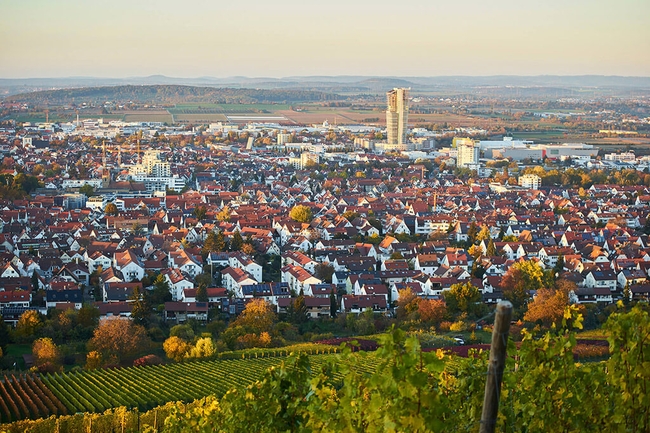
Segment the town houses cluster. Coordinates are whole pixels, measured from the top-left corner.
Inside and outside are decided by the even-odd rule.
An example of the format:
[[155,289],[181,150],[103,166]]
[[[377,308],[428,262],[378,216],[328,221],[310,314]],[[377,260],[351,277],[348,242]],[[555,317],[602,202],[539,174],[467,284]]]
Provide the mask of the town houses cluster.
[[[535,145],[506,138],[481,142],[466,138],[454,140],[446,150],[422,139],[418,148],[391,149],[373,145],[377,132],[372,129],[340,129],[321,124],[293,130],[274,125],[215,125],[211,128],[176,129],[144,123],[108,138],[94,122],[66,134],[57,124],[30,125],[2,130],[3,186],[22,176],[32,176],[40,182],[25,197],[0,199],[0,312],[6,322],[14,324],[27,309],[76,308],[92,301],[103,316],[130,315],[134,298],[163,280],[172,295],[161,312],[169,321],[209,320],[211,309],[230,316],[240,313],[250,299],[263,298],[281,312],[290,305],[292,296],[303,293],[310,318],[369,310],[390,315],[404,287],[423,298],[437,299],[454,284],[469,282],[480,289],[485,303],[494,304],[503,298],[501,278],[516,261],[531,260],[576,284],[571,299],[578,303],[612,303],[624,297],[647,298],[650,293],[650,247],[646,231],[650,200],[650,188],[639,184],[597,184],[578,189],[542,184],[542,176],[522,171],[547,161],[585,169],[640,171],[646,162],[629,152],[597,157],[598,150],[582,144]],[[229,142],[205,140],[226,134],[234,138]],[[292,211],[301,206],[304,214],[297,218]],[[511,173],[498,179],[504,167]]]

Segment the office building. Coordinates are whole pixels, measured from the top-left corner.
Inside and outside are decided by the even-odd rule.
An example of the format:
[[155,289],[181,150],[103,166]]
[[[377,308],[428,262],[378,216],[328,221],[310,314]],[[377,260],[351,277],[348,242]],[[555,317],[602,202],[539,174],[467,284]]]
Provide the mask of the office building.
[[410,89],[404,88],[395,88],[387,93],[387,109],[386,114],[387,136],[387,144],[384,150],[407,150],[407,144],[406,138],[408,126],[409,94]]

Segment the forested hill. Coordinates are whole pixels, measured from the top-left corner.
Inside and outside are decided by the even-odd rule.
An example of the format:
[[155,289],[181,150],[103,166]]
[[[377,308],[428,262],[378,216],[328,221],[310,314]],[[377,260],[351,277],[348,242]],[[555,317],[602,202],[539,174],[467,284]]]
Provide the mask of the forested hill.
[[173,85],[125,85],[124,86],[92,87],[51,90],[20,94],[7,97],[6,101],[34,104],[57,105],[89,103],[103,103],[107,101],[128,101],[159,104],[189,102],[216,103],[283,103],[325,101],[339,99],[339,95],[325,92],[306,90],[262,89],[243,89],[204,87]]

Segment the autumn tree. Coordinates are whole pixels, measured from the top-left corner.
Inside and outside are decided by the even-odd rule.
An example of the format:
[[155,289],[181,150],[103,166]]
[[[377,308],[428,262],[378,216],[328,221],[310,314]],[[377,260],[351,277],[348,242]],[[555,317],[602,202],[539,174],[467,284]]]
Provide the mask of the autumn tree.
[[202,337],[197,340],[193,347],[189,351],[186,355],[187,358],[206,358],[211,357],[217,353],[217,350],[212,339],[208,337]]
[[485,240],[491,239],[491,236],[489,228],[487,225],[483,225],[478,233],[475,239],[479,242]]
[[511,266],[503,277],[501,283],[501,287],[505,298],[512,303],[515,310],[515,314],[519,313],[529,300],[531,291],[536,291],[546,286],[546,279],[543,268],[535,261],[527,260],[529,261],[518,261]]
[[496,256],[497,254],[496,246],[493,239],[491,238],[490,238],[486,247],[486,256],[491,257]]
[[477,287],[468,282],[466,283],[461,283],[453,284],[448,291],[444,291],[443,294],[446,305],[450,313],[455,314],[466,313],[471,316],[478,317],[483,313],[485,306],[483,302],[481,293]]
[[19,340],[24,341],[30,341],[43,325],[42,315],[37,310],[26,310],[20,317],[16,325],[15,333]]
[[105,215],[116,216],[119,214],[119,211],[117,207],[114,203],[108,203],[105,208],[104,211]]
[[524,320],[528,322],[539,323],[548,326],[561,322],[564,312],[565,307],[569,305],[569,295],[567,289],[541,288],[537,292],[532,302],[528,303],[527,310],[524,315]]
[[444,301],[431,299],[422,299],[418,305],[418,314],[421,322],[432,325],[438,325],[443,321],[447,313],[447,307]]
[[101,321],[88,345],[90,350],[95,350],[101,353],[105,360],[112,358],[118,361],[124,358],[133,356],[138,352],[149,346],[150,342],[145,330],[142,326],[136,324],[129,319],[120,317],[112,317]]
[[216,218],[218,221],[222,222],[226,222],[230,221],[231,215],[231,211],[229,207],[225,206],[221,211],[217,213]]
[[36,340],[35,340],[32,346],[32,353],[34,357],[34,365],[37,367],[41,367],[47,364],[51,366],[56,370],[60,368],[61,355],[58,347],[51,338],[41,338]]
[[276,315],[271,305],[262,299],[255,299],[248,303],[243,311],[232,324],[236,326],[242,326],[249,329],[252,332],[258,334],[265,331],[269,331],[272,327],[276,319]]
[[289,215],[290,218],[297,222],[306,223],[310,223],[313,217],[311,208],[309,206],[301,205],[296,205],[290,210]]
[[396,301],[397,307],[397,318],[401,320],[416,320],[415,314],[418,310],[418,305],[420,300],[410,287],[407,287],[398,291],[398,300]]
[[165,340],[163,344],[163,348],[167,357],[176,361],[179,362],[185,358],[192,348],[192,345],[188,342],[181,338],[176,336],[172,336]]
[[202,249],[202,253],[206,255],[212,252],[221,252],[226,251],[227,247],[225,238],[222,232],[215,233],[213,230],[208,235]]

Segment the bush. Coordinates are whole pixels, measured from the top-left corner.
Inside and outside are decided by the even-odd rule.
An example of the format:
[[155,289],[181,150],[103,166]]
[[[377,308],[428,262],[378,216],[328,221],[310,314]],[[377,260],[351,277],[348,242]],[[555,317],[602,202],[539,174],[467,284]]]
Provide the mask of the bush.
[[133,364],[135,366],[155,365],[159,365],[163,363],[163,361],[159,356],[152,354],[141,357],[135,360]]

